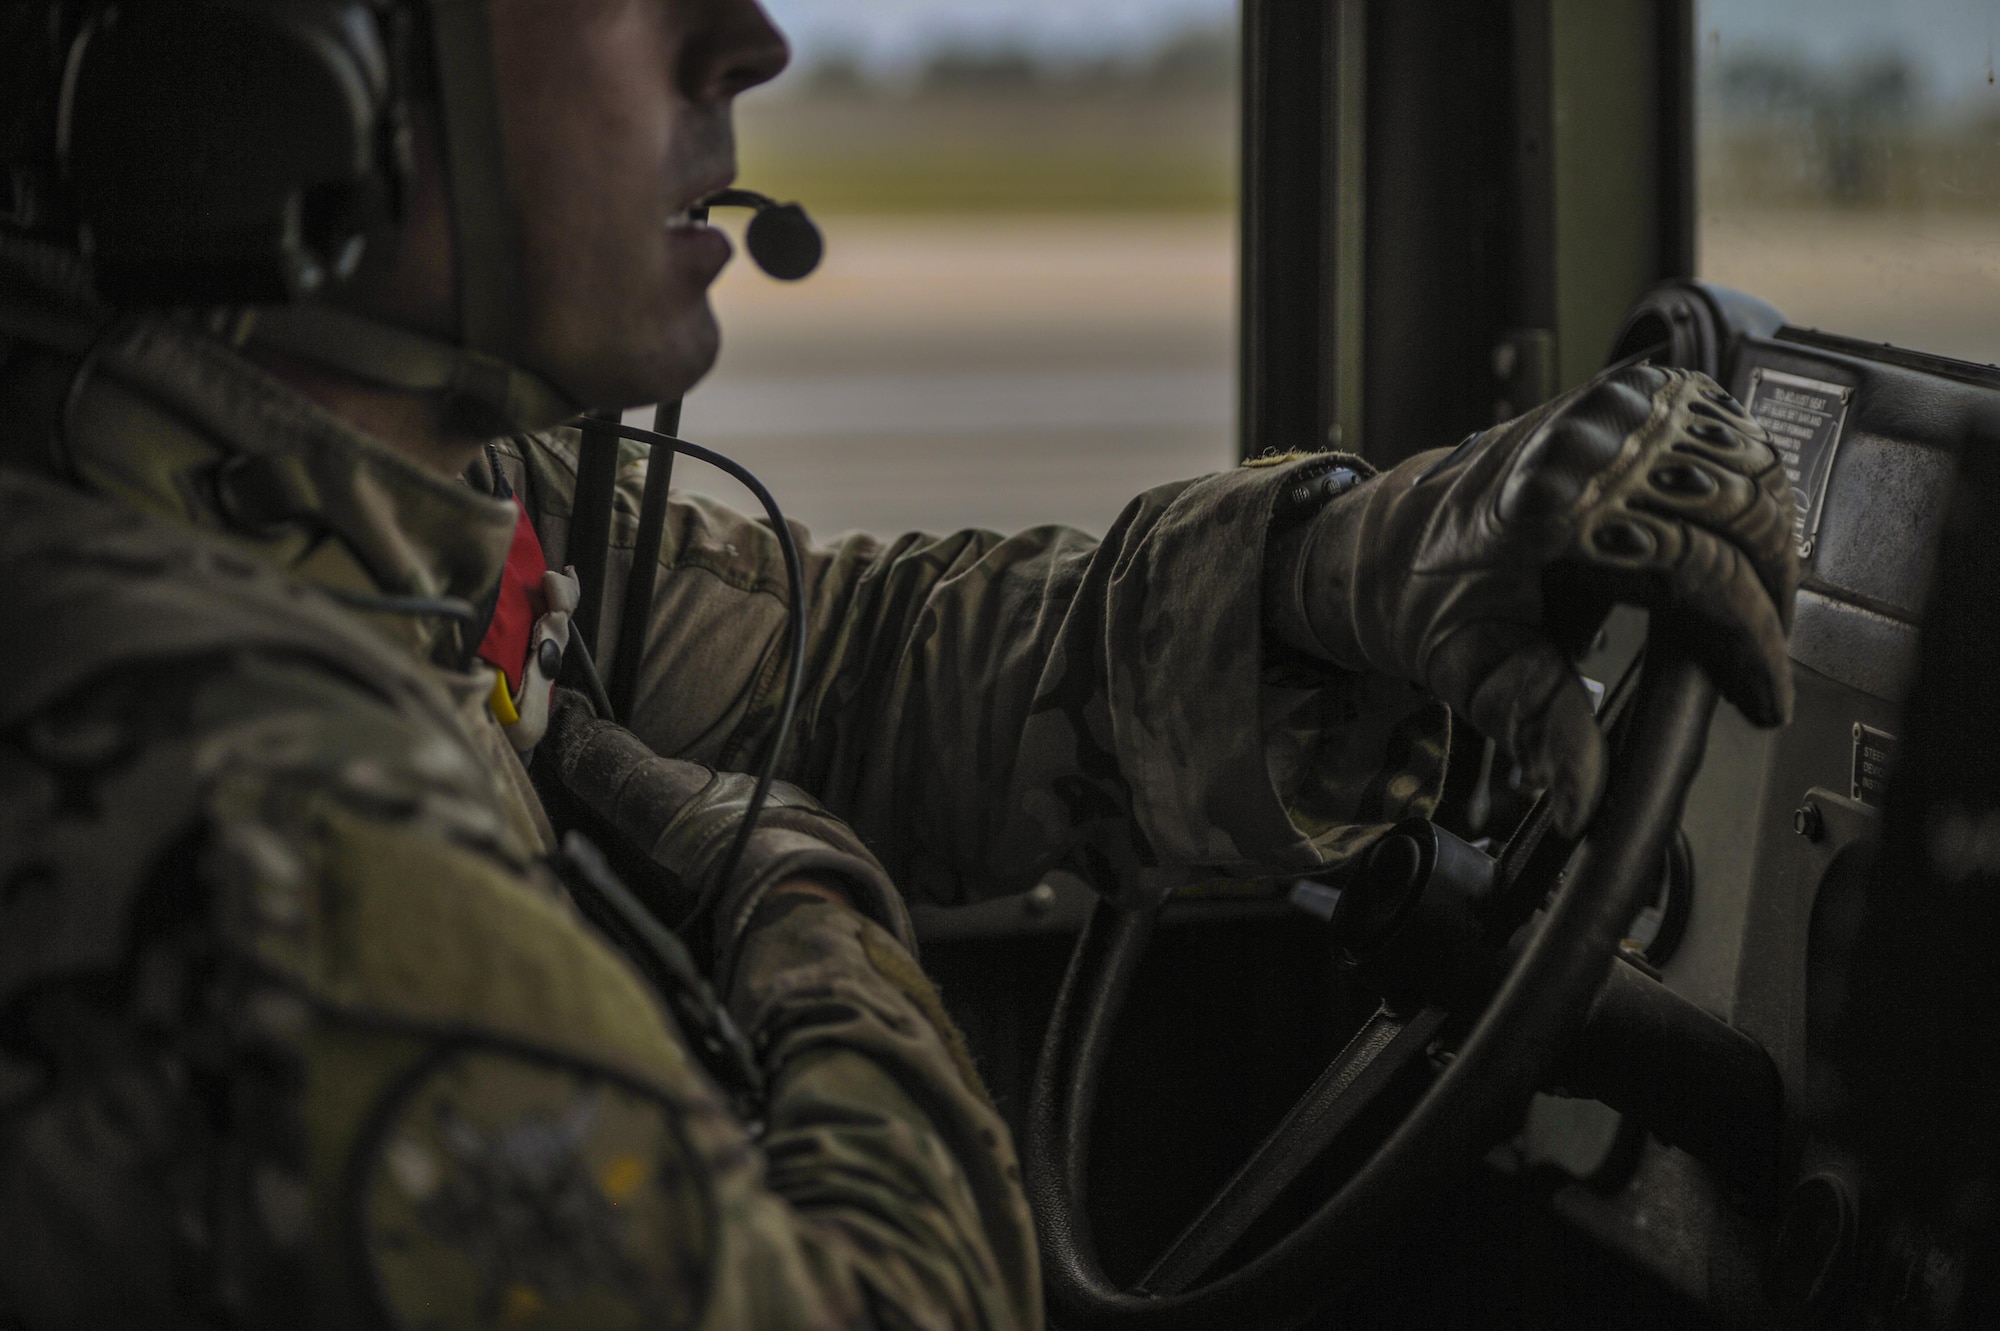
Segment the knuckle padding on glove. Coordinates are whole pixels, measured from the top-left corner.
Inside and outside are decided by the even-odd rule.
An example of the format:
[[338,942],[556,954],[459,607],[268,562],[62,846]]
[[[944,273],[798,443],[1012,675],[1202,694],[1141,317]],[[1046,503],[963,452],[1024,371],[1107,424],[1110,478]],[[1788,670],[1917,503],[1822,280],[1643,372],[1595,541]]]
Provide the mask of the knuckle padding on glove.
[[[1671,384],[1656,397],[1657,418],[1628,442],[1628,455],[1598,480],[1599,494],[1579,504],[1576,557],[1614,567],[1669,568],[1687,554],[1695,531],[1712,532],[1766,565],[1783,565],[1789,524],[1789,488],[1766,483],[1778,470],[1777,458],[1755,425],[1726,426],[1716,414],[1693,413],[1690,406],[1706,404],[1682,385]],[[1621,524],[1639,528],[1639,542]]]
[[1610,379],[1591,386],[1585,396],[1566,409],[1559,405],[1540,428],[1533,430],[1510,467],[1496,506],[1501,517],[1508,522],[1560,521],[1584,500],[1588,487],[1616,465],[1629,437],[1646,425],[1655,408],[1650,398],[1625,382]]
[[1782,641],[1798,579],[1789,482],[1765,431],[1713,381],[1693,372],[1642,365],[1615,370],[1454,450],[1413,457],[1328,506],[1303,548],[1300,617],[1326,660],[1367,667],[1422,684],[1500,741],[1524,743],[1546,718],[1526,713],[1557,704],[1574,711],[1567,695],[1550,692],[1497,707],[1486,687],[1511,653],[1445,646],[1470,625],[1489,625],[1571,643],[1585,642],[1614,600],[1634,601],[1701,625],[1697,648],[1716,671],[1722,691],[1761,721],[1783,712],[1790,682]]

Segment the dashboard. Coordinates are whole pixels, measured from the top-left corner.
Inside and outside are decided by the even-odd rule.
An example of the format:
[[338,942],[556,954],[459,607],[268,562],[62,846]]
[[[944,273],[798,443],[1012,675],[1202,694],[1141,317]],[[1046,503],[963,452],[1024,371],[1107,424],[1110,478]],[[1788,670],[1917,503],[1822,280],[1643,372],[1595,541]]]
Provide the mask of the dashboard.
[[[1510,1278],[1497,1226],[1523,1226],[1520,1205],[1591,1244],[1545,1247],[1578,1271],[1588,1245],[1686,1301],[1701,1326],[1867,1325],[1972,1326],[1968,1277],[1973,1229],[2000,1235],[2000,1162],[1978,1154],[1998,1150],[2000,974],[1982,940],[2000,936],[2000,769],[1991,813],[1961,818],[1960,857],[1994,880],[1992,921],[1906,911],[1935,873],[1882,851],[1923,839],[1935,791],[1913,804],[1914,776],[1962,785],[1972,759],[1932,757],[1938,742],[1915,735],[1912,707],[1946,707],[1950,735],[1992,735],[1980,750],[2000,765],[2000,714],[1985,683],[2000,655],[2000,602],[1986,588],[2000,562],[2000,525],[1979,520],[1982,494],[2000,502],[2000,484],[1967,488],[1968,458],[2000,460],[2000,370],[1793,327],[1771,306],[1740,293],[1680,280],[1657,287],[1630,313],[1613,354],[1704,369],[1744,401],[1782,449],[1795,489],[1803,576],[1791,638],[1797,707],[1786,729],[1757,731],[1727,705],[1717,710],[1655,908],[1633,923],[1629,958],[1709,1023],[1634,1096],[1558,1086],[1535,1098],[1515,1133],[1452,1204],[1470,1215],[1449,1261],[1482,1299]],[[1144,1269],[1366,1015],[1326,940],[1302,918],[1296,890],[1193,895],[1169,904],[1106,1074],[1095,1221],[1107,1268]],[[1015,1129],[1057,984],[1094,893],[1059,874],[1032,893],[964,908],[915,910],[927,958]],[[1928,605],[1943,597],[1953,622],[1986,633],[1949,688],[1936,685],[1938,633],[1920,634]],[[1581,671],[1602,684],[1617,679],[1645,640],[1644,614],[1619,610]],[[1671,1031],[1624,1028],[1631,1045],[1594,1056],[1639,1066],[1676,1044]],[[1362,1324],[1407,1300],[1407,1269],[1385,1258]],[[1730,1080],[1723,1022],[1758,1061],[1769,1094]],[[1925,1211],[1938,1178],[1971,1180],[1957,1220]],[[1588,1276],[1584,1306],[1601,1315],[1614,1277]],[[1509,1199],[1496,1211],[1469,1210],[1496,1179]],[[1655,1294],[1633,1291],[1629,1308],[1653,1313]]]
[[[1920,1019],[1897,1010],[1916,987],[1901,969],[1927,964],[1920,947],[1868,961],[1870,934],[1925,888],[1921,862],[1890,882],[1883,826],[1906,768],[1950,781],[1926,752],[1911,753],[1904,706],[1925,666],[1919,631],[1937,572],[1981,581],[1977,552],[1937,559],[1966,441],[1983,436],[2000,400],[2000,370],[1786,326],[1775,310],[1742,294],[1680,281],[1654,290],[1629,318],[1613,358],[1644,352],[1712,373],[1772,432],[1794,486],[1803,574],[1790,643],[1798,698],[1791,726],[1760,733],[1727,706],[1718,711],[1683,820],[1689,861],[1681,945],[1658,966],[1664,984],[1756,1040],[1770,1057],[1782,1088],[1776,1174],[1768,1187],[1744,1191],[1599,1103],[1539,1096],[1519,1137],[1494,1158],[1504,1170],[1544,1169],[1563,1178],[1550,1197],[1557,1211],[1695,1301],[1742,1325],[1858,1317],[1861,1305],[1914,1300],[1911,1325],[1953,1325],[1965,1256],[1909,1218],[1905,1161],[1889,1167],[1858,1103],[1894,1106],[1955,1093],[1937,1062],[1903,1061],[1911,1080],[1885,1085],[1882,1041],[1856,1061],[1855,1005],[1874,1003],[1877,1027]],[[1970,1048],[1991,1014],[1929,1011],[1923,1017],[1970,1026],[1955,1039]],[[1991,698],[1959,699],[1958,724],[1982,724]],[[1608,675],[1630,627],[1584,669]],[[1906,809],[1903,821],[1921,835],[1925,811]]]

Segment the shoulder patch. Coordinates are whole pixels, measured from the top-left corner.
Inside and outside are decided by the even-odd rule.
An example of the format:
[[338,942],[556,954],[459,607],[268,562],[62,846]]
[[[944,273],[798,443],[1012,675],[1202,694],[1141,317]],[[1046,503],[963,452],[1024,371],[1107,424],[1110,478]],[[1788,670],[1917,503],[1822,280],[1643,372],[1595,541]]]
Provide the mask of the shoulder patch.
[[351,1196],[363,1265],[391,1324],[412,1331],[562,1328],[686,1328],[696,1324],[710,1284],[715,1231],[709,1189],[672,1106],[609,1075],[508,1050],[473,1047],[455,1049],[428,1064],[392,1096],[359,1158]]

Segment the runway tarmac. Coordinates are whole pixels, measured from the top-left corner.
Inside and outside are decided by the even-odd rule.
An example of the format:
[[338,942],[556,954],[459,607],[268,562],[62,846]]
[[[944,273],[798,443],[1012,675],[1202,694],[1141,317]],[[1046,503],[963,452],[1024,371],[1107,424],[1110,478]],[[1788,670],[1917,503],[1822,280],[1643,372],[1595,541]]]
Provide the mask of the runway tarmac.
[[[742,261],[732,265],[715,294],[726,340],[718,371],[689,397],[682,426],[688,437],[723,448],[763,476],[789,512],[821,532],[986,526],[1008,531],[1050,520],[1099,530],[1142,488],[1229,465],[1234,456],[1234,230],[1228,217],[879,218],[825,218],[829,254],[822,271],[800,285],[774,284]],[[1806,216],[1740,215],[1704,219],[1703,273],[1765,296],[1796,322],[1984,361],[2000,360],[2000,222],[1982,218],[1919,219],[1839,214]],[[692,487],[729,495],[732,483],[689,469],[676,478]]]
[[1133,495],[1149,486],[1227,466],[1234,456],[1234,235],[1229,218],[826,219],[828,254],[822,270],[803,283],[780,286],[741,262],[732,265],[715,292],[726,345],[717,372],[688,398],[682,423],[687,436],[722,447],[758,472],[787,508],[819,532],[985,526],[1007,531],[1048,521],[1101,530]]
[[2000,362],[2000,217],[1970,212],[1950,214],[1892,214],[1829,211],[1800,214],[1716,214],[1703,218],[1700,259],[1704,275],[1769,299],[1793,324],[1988,364]]

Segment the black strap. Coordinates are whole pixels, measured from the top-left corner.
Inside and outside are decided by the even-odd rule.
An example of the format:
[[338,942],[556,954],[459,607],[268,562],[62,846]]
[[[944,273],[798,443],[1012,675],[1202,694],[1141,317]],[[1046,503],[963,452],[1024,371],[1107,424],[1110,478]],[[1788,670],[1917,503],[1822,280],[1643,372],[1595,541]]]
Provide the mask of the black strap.
[[760,1135],[766,1090],[764,1074],[749,1044],[701,974],[686,946],[647,909],[616,876],[600,850],[580,832],[571,831],[548,860],[584,915],[639,968],[667,1004],[698,1059],[730,1097],[739,1116],[754,1135]]
[[620,449],[617,435],[596,427],[601,422],[617,422],[617,412],[591,412],[576,421],[581,433],[578,470],[565,560],[575,568],[579,583],[579,604],[572,621],[576,640],[583,642],[594,658],[600,652],[600,627]]
[[[627,581],[608,691],[609,702],[619,716],[629,717],[633,714],[639,670],[644,656],[646,630],[651,622],[652,601],[669,502],[675,449],[655,442],[651,446],[631,571]],[[661,435],[678,435],[682,403],[679,399],[658,406],[653,429]]]

